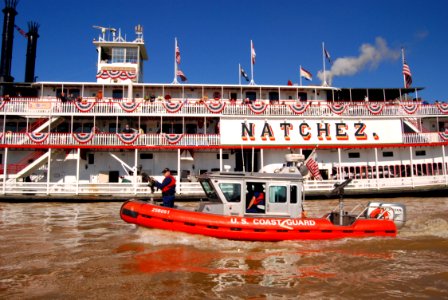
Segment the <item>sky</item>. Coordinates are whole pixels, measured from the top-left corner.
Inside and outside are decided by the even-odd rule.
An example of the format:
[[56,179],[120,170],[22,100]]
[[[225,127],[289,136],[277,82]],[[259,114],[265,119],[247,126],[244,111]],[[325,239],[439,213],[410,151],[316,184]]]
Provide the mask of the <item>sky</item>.
[[[144,38],[149,58],[144,67],[144,83],[169,83],[173,81],[174,50],[174,37],[178,38],[182,59],[180,67],[187,77],[189,83],[238,84],[238,63],[250,74],[250,39],[254,42],[256,57],[254,68],[254,79],[257,84],[266,85],[287,84],[288,80],[299,83],[299,65],[313,74],[313,81],[304,84],[320,85],[319,72],[323,71],[322,52],[322,41],[331,56],[333,65],[326,64],[327,76],[331,77],[333,86],[346,88],[385,87],[403,87],[401,48],[405,49],[406,60],[411,69],[414,87],[425,87],[418,95],[430,103],[436,100],[447,101],[448,96],[444,89],[448,58],[448,0],[370,0],[295,1],[239,0],[199,0],[195,1],[153,0],[149,1],[103,0],[20,0],[17,8],[16,25],[27,31],[27,21],[35,21],[40,24],[37,54],[36,71],[37,81],[70,81],[95,82],[97,55],[92,41],[101,33],[92,25],[120,28],[123,36],[130,40],[135,39],[134,26],[140,23],[144,28]],[[14,37],[12,72],[17,81],[23,81],[25,68],[26,40],[16,31]]]

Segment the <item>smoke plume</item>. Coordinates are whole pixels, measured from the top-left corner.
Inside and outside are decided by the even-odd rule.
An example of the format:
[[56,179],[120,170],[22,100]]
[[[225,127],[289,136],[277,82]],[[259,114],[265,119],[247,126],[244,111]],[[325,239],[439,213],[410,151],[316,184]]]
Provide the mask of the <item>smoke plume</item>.
[[[389,48],[386,41],[381,37],[376,37],[374,45],[366,43],[361,45],[360,49],[360,53],[358,57],[347,57],[337,58],[333,63],[330,70],[326,70],[326,80],[327,84],[331,85],[333,78],[337,76],[351,76],[368,67],[372,69],[377,67],[382,60],[397,60],[400,56],[400,50],[394,50]],[[323,71],[319,71],[317,75],[324,82],[324,76]]]

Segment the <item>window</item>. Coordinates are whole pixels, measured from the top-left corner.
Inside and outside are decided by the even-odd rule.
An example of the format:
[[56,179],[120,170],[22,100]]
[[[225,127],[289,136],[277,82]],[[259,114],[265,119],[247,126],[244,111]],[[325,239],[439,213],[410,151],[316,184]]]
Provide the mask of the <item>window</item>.
[[153,159],[153,153],[140,153],[140,159]]
[[269,99],[271,103],[274,101],[278,101],[279,99],[279,93],[277,92],[269,92]]
[[302,101],[307,101],[307,93],[305,92],[299,92],[298,95],[298,99],[300,99]]
[[121,89],[114,89],[112,92],[112,98],[117,99],[122,99],[123,97],[123,90]]
[[393,152],[391,151],[387,151],[383,152],[383,157],[393,157]]
[[112,63],[124,63],[125,61],[125,48],[113,48],[112,51]]
[[291,186],[290,187],[290,203],[294,204],[297,203],[297,186],[293,186],[295,185]]
[[354,152],[352,153],[348,153],[348,158],[360,158],[360,153],[358,152]]
[[126,61],[124,62],[131,63],[137,63],[138,53],[138,49],[136,48],[125,48],[126,52]]
[[426,156],[426,151],[424,150],[417,150],[415,153],[416,156]]
[[[229,154],[227,153],[223,153],[222,158],[223,159],[229,159]],[[217,154],[217,159],[220,159],[220,154]]]
[[287,194],[286,187],[284,186],[270,186],[269,191],[269,202],[272,203],[286,203],[287,199]]
[[251,101],[255,101],[256,99],[256,92],[246,92],[246,98],[247,98]]
[[220,183],[219,186],[225,197],[228,202],[240,202],[241,200],[241,185],[237,183]]
[[93,153],[89,153],[88,156],[88,164],[94,164],[94,155]]

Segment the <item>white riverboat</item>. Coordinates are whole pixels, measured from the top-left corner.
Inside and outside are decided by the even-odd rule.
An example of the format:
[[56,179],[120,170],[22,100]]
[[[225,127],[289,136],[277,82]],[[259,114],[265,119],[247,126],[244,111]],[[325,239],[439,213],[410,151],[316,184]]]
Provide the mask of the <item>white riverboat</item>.
[[148,57],[141,26],[136,26],[136,39],[128,41],[118,32],[110,36],[106,33],[108,28],[93,42],[98,54],[97,82],[44,82],[22,83],[8,82],[8,72],[1,74],[3,96],[0,103],[0,163],[0,193],[4,199],[73,199],[102,200],[157,197],[142,180],[142,173],[161,178],[161,170],[168,166],[176,177],[178,198],[200,198],[205,196],[196,177],[210,171],[274,172],[283,166],[284,154],[297,153],[316,160],[319,172],[305,177],[304,186],[308,197],[327,195],[336,183],[352,178],[352,184],[346,188],[346,195],[400,194],[408,192],[447,191],[448,185],[446,146],[448,142],[448,103],[428,104],[419,97],[420,88],[344,88],[328,86],[313,86],[218,84],[150,83],[143,83],[143,64]]

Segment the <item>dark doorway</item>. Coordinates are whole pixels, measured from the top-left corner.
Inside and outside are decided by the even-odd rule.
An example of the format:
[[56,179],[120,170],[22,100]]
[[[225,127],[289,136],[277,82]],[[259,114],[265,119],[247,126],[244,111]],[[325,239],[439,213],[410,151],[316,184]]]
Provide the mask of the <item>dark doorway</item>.
[[118,183],[119,181],[119,171],[109,171],[109,182],[112,183]]
[[[260,149],[255,149],[253,153],[251,149],[245,149],[242,151],[241,149],[237,149],[236,151],[235,149],[235,171],[243,171],[243,169],[247,172],[252,172],[250,171],[258,172],[260,168]],[[253,168],[252,165],[252,159],[253,161]],[[253,155],[253,160],[252,157],[252,153]],[[243,162],[244,159],[244,164]]]

